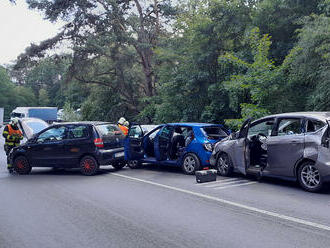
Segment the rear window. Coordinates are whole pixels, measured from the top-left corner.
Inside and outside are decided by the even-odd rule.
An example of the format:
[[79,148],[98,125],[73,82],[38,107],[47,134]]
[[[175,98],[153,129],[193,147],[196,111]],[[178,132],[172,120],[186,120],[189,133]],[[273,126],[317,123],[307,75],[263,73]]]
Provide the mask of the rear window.
[[228,136],[228,134],[219,126],[212,126],[210,127],[205,127],[201,128],[202,131],[205,137],[209,138],[207,139],[212,139],[216,140],[224,138]]
[[96,128],[100,136],[105,136],[109,137],[117,135],[123,135],[122,131],[120,130],[118,126],[111,124],[105,124],[101,125],[97,125]]

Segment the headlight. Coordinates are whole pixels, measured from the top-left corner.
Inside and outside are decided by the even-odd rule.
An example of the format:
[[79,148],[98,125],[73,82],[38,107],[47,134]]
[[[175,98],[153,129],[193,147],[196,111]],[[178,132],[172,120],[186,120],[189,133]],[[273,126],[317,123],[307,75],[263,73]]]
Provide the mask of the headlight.
[[204,143],[203,145],[206,150],[212,152],[214,147],[215,146],[211,143]]

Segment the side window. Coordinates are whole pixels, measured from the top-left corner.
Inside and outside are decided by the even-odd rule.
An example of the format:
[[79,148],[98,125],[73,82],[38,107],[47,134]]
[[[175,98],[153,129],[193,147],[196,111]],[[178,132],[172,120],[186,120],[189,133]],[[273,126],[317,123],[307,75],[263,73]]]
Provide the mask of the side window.
[[251,126],[248,131],[248,137],[251,137],[260,134],[260,133],[265,135],[266,136],[270,136],[274,125],[274,119],[268,119],[268,120],[252,125]]
[[301,134],[302,132],[302,123],[301,119],[295,118],[290,118],[286,119],[281,119],[278,125],[278,130],[277,134],[278,136],[293,135]]
[[143,137],[143,132],[142,128],[138,125],[133,125],[135,126],[131,126],[131,128],[129,130],[128,136],[131,138],[138,138]]
[[52,142],[60,141],[66,139],[67,131],[66,127],[62,126],[60,127],[56,127],[49,129],[46,131],[40,134],[37,140],[37,143],[41,143]]
[[325,123],[321,121],[317,120],[307,120],[306,123],[306,130],[307,134],[309,132],[314,132],[324,127],[325,125]]
[[87,138],[89,135],[88,127],[84,125],[80,125],[82,126],[72,126],[70,129],[69,134],[69,138],[72,139],[76,139]]

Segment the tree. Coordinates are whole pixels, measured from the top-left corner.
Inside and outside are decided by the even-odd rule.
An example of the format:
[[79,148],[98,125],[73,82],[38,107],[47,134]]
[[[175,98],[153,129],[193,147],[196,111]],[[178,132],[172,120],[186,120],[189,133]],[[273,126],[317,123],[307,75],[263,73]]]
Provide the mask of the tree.
[[[45,51],[53,47],[60,42],[64,40],[69,40],[74,46],[74,56],[72,68],[77,68],[76,63],[80,66],[82,61],[87,61],[92,57],[93,59],[100,56],[107,56],[106,50],[111,43],[116,47],[124,45],[132,46],[136,51],[144,76],[142,88],[145,95],[150,96],[155,95],[156,78],[154,72],[153,56],[154,56],[153,50],[156,46],[160,35],[165,31],[164,24],[168,16],[172,15],[172,10],[170,1],[166,1],[158,2],[158,0],[149,1],[135,0],[121,0],[115,1],[93,0],[75,0],[67,1],[57,0],[53,1],[47,0],[28,0],[29,8],[42,10],[49,21],[55,21],[61,18],[69,22],[64,27],[63,31],[51,39],[45,41],[38,45],[31,45],[19,58],[16,68],[22,66],[31,60],[33,56],[43,56]],[[108,68],[109,73],[114,68]]]

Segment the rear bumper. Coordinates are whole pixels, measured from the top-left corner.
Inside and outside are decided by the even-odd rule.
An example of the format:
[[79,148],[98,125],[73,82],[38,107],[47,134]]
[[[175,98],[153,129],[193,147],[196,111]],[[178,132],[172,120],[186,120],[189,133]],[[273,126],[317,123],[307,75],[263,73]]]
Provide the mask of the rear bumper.
[[97,158],[99,165],[109,165],[115,162],[124,162],[124,149],[122,146],[121,148],[107,149],[109,150],[103,149],[101,149],[98,151]]

